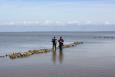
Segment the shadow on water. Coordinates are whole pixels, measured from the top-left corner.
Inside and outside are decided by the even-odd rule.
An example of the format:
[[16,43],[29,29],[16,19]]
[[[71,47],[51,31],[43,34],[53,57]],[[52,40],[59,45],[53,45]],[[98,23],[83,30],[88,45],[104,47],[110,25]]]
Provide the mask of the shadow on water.
[[63,51],[59,51],[59,54],[56,50],[52,50],[52,60],[55,65],[57,61],[58,58],[60,64],[64,63],[63,62],[63,60],[64,56]]

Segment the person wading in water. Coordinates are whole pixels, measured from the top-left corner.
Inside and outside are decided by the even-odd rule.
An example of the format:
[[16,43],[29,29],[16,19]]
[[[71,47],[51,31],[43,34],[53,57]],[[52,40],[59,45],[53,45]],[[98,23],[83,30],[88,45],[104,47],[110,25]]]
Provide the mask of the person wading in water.
[[55,35],[52,40],[53,47],[52,45],[53,51],[57,51],[56,50],[57,38],[56,40]]
[[62,37],[60,37],[59,41],[58,39],[59,45],[59,50],[62,51],[63,47],[64,43],[63,45],[64,41]]

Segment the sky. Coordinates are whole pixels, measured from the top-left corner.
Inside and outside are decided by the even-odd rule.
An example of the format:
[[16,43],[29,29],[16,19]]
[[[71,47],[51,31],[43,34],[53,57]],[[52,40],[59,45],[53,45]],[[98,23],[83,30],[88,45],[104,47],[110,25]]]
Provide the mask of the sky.
[[[102,30],[107,30],[111,31],[115,30],[115,0],[0,0],[0,31],[50,31],[55,30],[55,26],[59,31],[63,26],[63,30],[66,31],[71,29],[72,31],[75,30],[75,31],[80,30]],[[34,27],[36,28],[33,28]]]

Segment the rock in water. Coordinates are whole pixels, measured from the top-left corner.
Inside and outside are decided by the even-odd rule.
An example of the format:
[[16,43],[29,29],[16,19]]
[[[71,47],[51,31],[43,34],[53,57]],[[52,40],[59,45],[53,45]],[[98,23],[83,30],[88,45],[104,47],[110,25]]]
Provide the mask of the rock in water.
[[[27,52],[23,52],[13,53],[9,55],[8,55],[10,59],[14,59],[26,57],[30,56],[34,54],[47,53],[52,49],[41,49],[39,50],[28,50]],[[63,46],[63,48],[68,48],[76,46],[80,44],[83,44],[83,42],[73,42],[75,43],[68,44]]]

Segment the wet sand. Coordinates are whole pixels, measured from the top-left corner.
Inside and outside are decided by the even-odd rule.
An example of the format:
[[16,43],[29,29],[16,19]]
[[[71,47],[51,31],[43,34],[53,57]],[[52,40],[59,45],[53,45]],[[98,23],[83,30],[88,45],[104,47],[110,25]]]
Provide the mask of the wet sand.
[[76,47],[68,48],[63,50],[63,52],[59,52],[59,50],[55,51],[57,52],[52,52],[45,54],[41,54],[33,55],[29,57],[21,59],[12,60],[8,58],[0,58],[0,77],[115,77],[115,41],[113,40],[108,40],[110,41],[106,41],[94,43],[85,43],[80,45]]

